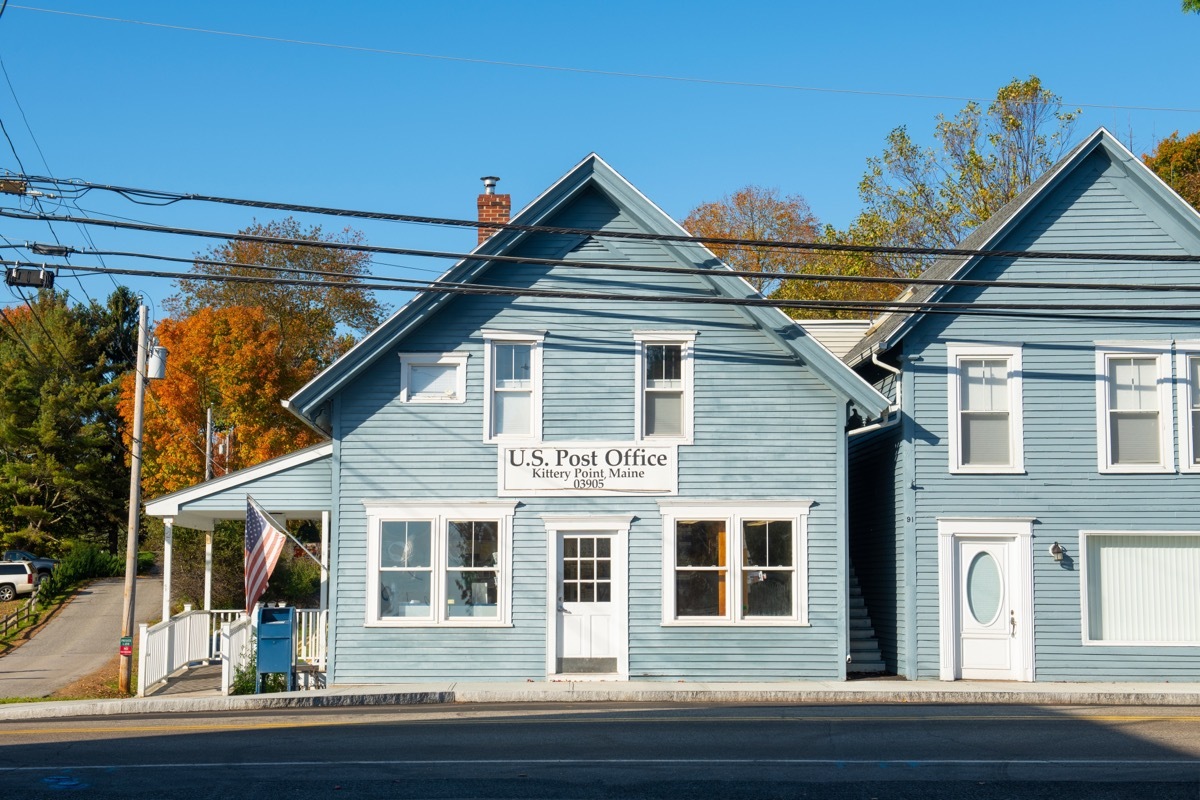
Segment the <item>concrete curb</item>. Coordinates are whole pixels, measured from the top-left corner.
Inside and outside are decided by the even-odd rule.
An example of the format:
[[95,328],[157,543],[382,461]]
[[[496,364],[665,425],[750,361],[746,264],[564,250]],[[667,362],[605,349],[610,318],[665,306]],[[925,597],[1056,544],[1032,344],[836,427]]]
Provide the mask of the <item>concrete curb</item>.
[[1178,690],[1132,690],[1105,686],[1019,689],[966,688],[938,689],[936,685],[917,688],[812,689],[776,688],[761,686],[738,688],[692,688],[588,684],[531,684],[527,686],[459,687],[452,684],[444,689],[424,691],[365,690],[354,687],[250,696],[149,697],[124,700],[56,701],[0,705],[0,721],[59,719],[63,718],[176,713],[205,713],[255,710],[381,706],[438,705],[461,703],[591,703],[595,702],[727,704],[748,703],[801,704],[882,704],[1158,706],[1200,706],[1200,690],[1193,684]]

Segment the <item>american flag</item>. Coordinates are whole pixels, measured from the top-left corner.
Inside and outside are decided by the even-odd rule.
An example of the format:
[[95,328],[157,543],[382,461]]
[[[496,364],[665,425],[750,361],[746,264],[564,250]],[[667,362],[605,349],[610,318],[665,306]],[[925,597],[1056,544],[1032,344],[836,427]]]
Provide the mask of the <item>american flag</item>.
[[284,530],[248,495],[247,504],[245,530],[245,591],[246,613],[249,614],[257,601],[266,590],[269,578],[274,569],[286,539]]

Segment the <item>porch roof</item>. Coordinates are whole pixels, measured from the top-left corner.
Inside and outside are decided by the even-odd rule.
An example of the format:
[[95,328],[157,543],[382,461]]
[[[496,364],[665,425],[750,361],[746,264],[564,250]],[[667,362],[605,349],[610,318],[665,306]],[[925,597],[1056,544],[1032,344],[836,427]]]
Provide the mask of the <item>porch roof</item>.
[[320,519],[322,512],[331,510],[332,480],[332,442],[326,442],[153,499],[144,505],[147,516],[169,519],[177,526],[212,531],[216,521],[229,519],[244,520],[247,495],[252,495],[269,513],[290,519]]

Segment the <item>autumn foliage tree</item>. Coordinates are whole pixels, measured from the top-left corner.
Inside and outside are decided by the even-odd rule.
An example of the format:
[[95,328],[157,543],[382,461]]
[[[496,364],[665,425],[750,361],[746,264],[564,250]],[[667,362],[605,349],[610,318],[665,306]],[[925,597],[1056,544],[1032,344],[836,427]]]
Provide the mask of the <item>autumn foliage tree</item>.
[[[715,201],[701,203],[684,219],[683,226],[695,236],[752,240],[813,241],[818,234],[821,225],[804,198],[799,195],[781,195],[779,189],[749,185]],[[737,270],[766,273],[803,271],[810,255],[802,250],[715,244],[708,244],[709,249],[731,267]],[[779,284],[779,279],[755,277],[748,279],[760,292],[767,293]]]
[[[369,293],[355,286],[362,278],[370,275],[368,253],[321,247],[319,243],[362,244],[364,235],[349,228],[329,236],[318,225],[307,229],[291,216],[283,220],[251,225],[238,233],[254,236],[312,242],[312,245],[230,240],[197,257],[191,272],[210,277],[180,280],[178,293],[167,300],[166,309],[179,319],[206,308],[256,307],[263,310],[265,320],[277,331],[281,348],[286,347],[293,367],[314,372],[331,363],[354,343],[355,337],[367,334],[381,323],[386,309]],[[255,283],[225,280],[232,277],[258,279]]]
[[[244,468],[320,441],[318,436],[281,407],[280,403],[382,321],[386,309],[357,284],[369,273],[366,253],[320,246],[324,241],[352,245],[363,243],[362,233],[347,229],[329,236],[318,226],[306,228],[290,216],[282,221],[256,223],[239,232],[248,236],[296,241],[292,243],[230,240],[197,257],[191,271],[198,277],[181,280],[177,292],[165,305],[173,316],[161,322],[156,331],[158,342],[170,350],[166,379],[152,384],[146,400],[144,490],[151,497],[202,481],[205,475],[205,437],[207,409],[211,408],[227,452],[214,459],[217,474]],[[134,383],[130,377],[123,394],[122,414],[131,419]]]
[[1200,209],[1200,130],[1182,138],[1177,131],[1159,142],[1153,152],[1143,156],[1144,163],[1195,208]]
[[[764,277],[748,279],[756,289],[775,298],[804,303],[818,301],[870,301],[888,299],[896,293],[895,285],[830,280],[824,276],[858,276],[887,277],[888,273],[872,262],[825,251],[807,249],[709,244],[711,250],[733,269],[766,273],[793,273],[797,278],[784,279]],[[823,229],[804,198],[797,194],[781,195],[778,189],[750,185],[716,201],[699,204],[684,221],[684,226],[695,236],[752,240],[825,243],[841,241],[838,232],[830,226]],[[864,316],[865,312],[852,309],[815,307],[786,307],[787,314],[797,318],[827,318]]]
[[[923,248],[952,248],[1047,170],[1066,152],[1079,111],[1065,111],[1060,97],[1046,89],[1035,75],[1025,80],[1015,79],[1001,88],[986,111],[973,101],[951,119],[938,115],[934,131],[935,147],[920,146],[902,126],[889,133],[883,154],[868,159],[867,171],[858,187],[864,208],[842,235],[847,240],[860,244]],[[916,275],[933,260],[903,255],[879,255],[870,257],[896,275]]]
[[[143,485],[147,497],[157,496],[203,481],[205,473],[205,442],[206,412],[210,405],[227,432],[227,452],[218,461],[218,474],[243,468],[321,441],[319,437],[279,404],[311,377],[311,359],[294,354],[292,345],[303,346],[302,341],[285,341],[275,320],[262,308],[233,307],[202,308],[182,319],[165,319],[156,327],[157,342],[170,350],[165,379],[151,383],[145,399]],[[121,412],[127,419],[132,417],[135,382],[129,374],[122,388]]]

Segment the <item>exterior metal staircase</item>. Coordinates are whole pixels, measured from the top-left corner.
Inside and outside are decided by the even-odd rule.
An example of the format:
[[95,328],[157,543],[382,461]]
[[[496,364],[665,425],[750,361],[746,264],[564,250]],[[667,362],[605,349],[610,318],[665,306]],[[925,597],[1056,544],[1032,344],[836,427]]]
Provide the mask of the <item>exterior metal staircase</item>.
[[850,659],[847,665],[847,674],[852,675],[882,673],[886,670],[870,618],[853,565],[849,566],[849,584],[848,603]]

